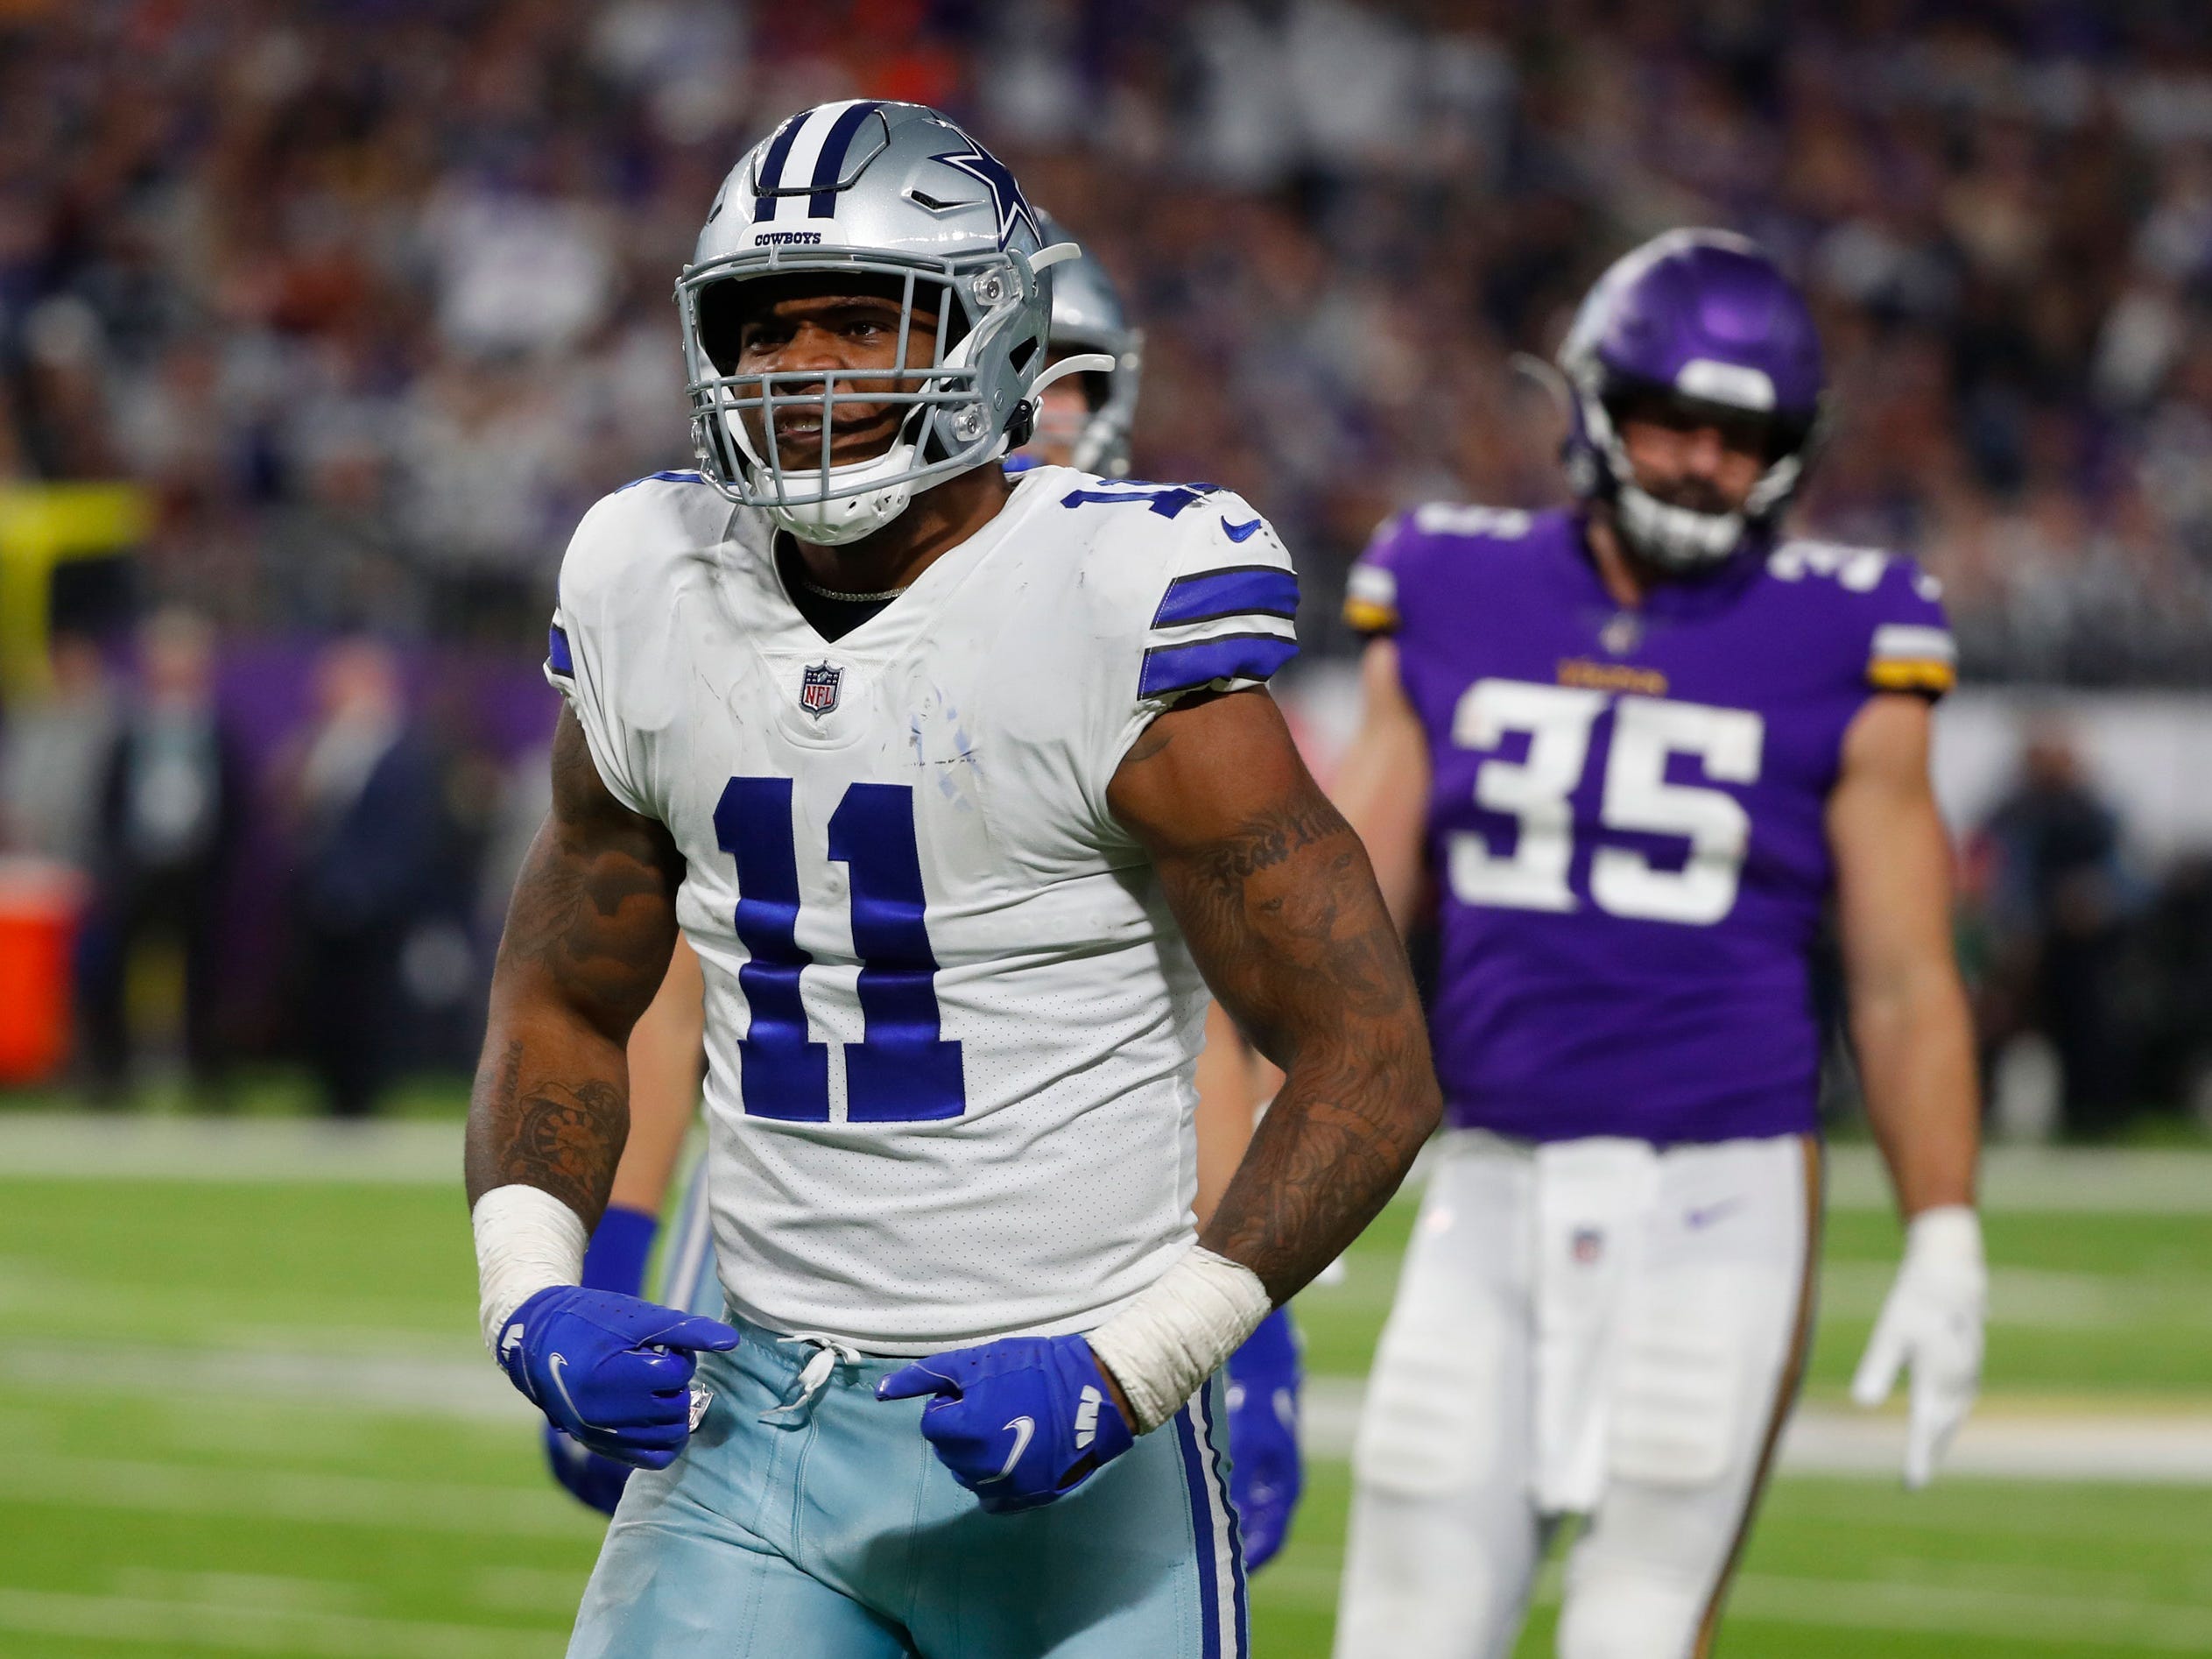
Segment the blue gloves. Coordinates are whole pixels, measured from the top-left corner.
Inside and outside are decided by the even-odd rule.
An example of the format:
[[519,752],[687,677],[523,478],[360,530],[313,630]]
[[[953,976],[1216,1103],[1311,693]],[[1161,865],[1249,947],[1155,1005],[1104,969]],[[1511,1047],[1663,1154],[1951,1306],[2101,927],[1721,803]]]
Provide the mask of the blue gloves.
[[987,1513],[1011,1513],[1053,1502],[1133,1444],[1135,1439],[1086,1340],[1077,1334],[1051,1338],[1011,1338],[930,1357],[907,1366],[882,1380],[877,1391],[879,1401],[932,1396],[922,1415],[922,1433],[960,1484],[976,1494]]
[[1281,1548],[1301,1492],[1302,1479],[1297,1435],[1298,1402],[1301,1379],[1297,1338],[1286,1310],[1279,1307],[1259,1325],[1228,1362],[1229,1440],[1231,1457],[1231,1497],[1239,1519],[1247,1570],[1257,1571]]
[[675,1461],[691,1430],[690,1387],[698,1351],[724,1352],[738,1345],[739,1333],[721,1323],[612,1292],[563,1285],[541,1289],[521,1304],[502,1329],[497,1359],[520,1391],[587,1450],[633,1467],[662,1468]]
[[[654,1215],[628,1207],[609,1204],[592,1234],[584,1258],[581,1281],[586,1288],[635,1295],[640,1292],[659,1223]],[[627,1481],[630,1466],[593,1451],[549,1421],[541,1430],[547,1465],[557,1481],[586,1506],[611,1515]]]

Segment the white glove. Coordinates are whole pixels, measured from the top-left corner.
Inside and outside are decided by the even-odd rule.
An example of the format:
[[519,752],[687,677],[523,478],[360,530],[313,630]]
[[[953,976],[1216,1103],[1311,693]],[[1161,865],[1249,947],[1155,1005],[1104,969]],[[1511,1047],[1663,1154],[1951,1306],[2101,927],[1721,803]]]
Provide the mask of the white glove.
[[1911,1366],[1905,1484],[1916,1489],[1929,1484],[1941,1457],[1970,1411],[1979,1388],[1988,1275],[1978,1217],[1971,1207],[1953,1204],[1924,1211],[1908,1224],[1904,1259],[1852,1382],[1852,1399],[1862,1408],[1877,1407],[1889,1397],[1901,1367]]

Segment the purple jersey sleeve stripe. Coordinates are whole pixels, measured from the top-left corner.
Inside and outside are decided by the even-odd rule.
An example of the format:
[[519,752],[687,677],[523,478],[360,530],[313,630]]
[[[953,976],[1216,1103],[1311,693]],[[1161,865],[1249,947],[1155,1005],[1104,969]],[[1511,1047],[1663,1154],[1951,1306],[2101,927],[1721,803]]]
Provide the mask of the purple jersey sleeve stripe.
[[549,630],[547,667],[553,674],[573,679],[574,675],[573,657],[568,639],[564,629],[556,623]]
[[1246,679],[1265,681],[1299,652],[1296,640],[1276,633],[1237,633],[1180,646],[1152,647],[1145,653],[1138,695],[1149,699],[1192,689],[1218,680]]
[[1254,565],[1219,569],[1179,578],[1171,583],[1152,623],[1158,627],[1213,620],[1245,614],[1271,615],[1288,619],[1296,616],[1299,591],[1295,575],[1276,565]]

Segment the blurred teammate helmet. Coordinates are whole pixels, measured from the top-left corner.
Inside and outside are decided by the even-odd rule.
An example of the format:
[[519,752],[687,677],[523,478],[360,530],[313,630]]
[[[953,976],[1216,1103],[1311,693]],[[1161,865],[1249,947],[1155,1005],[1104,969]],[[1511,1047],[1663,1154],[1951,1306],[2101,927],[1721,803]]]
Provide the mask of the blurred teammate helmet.
[[[1745,237],[1718,230],[1685,229],[1663,234],[1622,258],[1598,280],[1579,311],[1558,358],[1573,393],[1573,427],[1564,451],[1570,483],[1579,497],[1610,502],[1621,535],[1638,554],[1665,569],[1684,571],[1716,565],[1775,522],[1801,484],[1813,452],[1823,402],[1823,364],[1814,323],[1802,297],[1761,248]],[[1638,486],[1618,432],[1619,412],[1633,400],[1657,397],[1721,420],[1758,419],[1765,432],[1767,464],[1738,512],[1701,512],[1666,503]]]
[[[992,461],[1026,439],[1040,389],[1052,293],[1046,267],[1076,250],[1043,247],[1037,218],[1008,168],[947,118],[921,105],[858,99],[819,106],[793,116],[748,152],[727,177],[677,286],[695,443],[705,477],[736,501],[765,509],[784,529],[817,546],[851,542],[891,522],[920,489]],[[898,295],[902,307],[895,367],[736,372],[744,284],[793,275],[849,275],[858,286]],[[889,448],[868,460],[831,464],[835,408],[889,405],[906,406]],[[798,452],[777,441],[775,415],[801,406],[821,411],[821,432]],[[936,313],[933,336],[917,338],[916,311]]]
[[[1102,389],[1091,397],[1089,413],[1074,445],[1071,463],[1079,470],[1117,478],[1129,473],[1131,435],[1142,373],[1143,333],[1131,326],[1119,293],[1106,269],[1085,248],[1081,259],[1054,269],[1048,343],[1054,353],[1095,352],[1111,357],[1114,367],[1085,378]],[[1039,218],[1044,240],[1049,244],[1077,242],[1051,214],[1039,212]]]

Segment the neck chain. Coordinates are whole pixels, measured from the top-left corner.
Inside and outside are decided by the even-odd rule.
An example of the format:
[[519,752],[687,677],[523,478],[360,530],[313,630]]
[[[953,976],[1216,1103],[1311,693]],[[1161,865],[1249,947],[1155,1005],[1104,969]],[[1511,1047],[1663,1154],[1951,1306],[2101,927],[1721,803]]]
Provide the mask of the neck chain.
[[855,604],[880,603],[895,599],[908,589],[905,586],[870,593],[852,593],[824,588],[800,575],[798,579],[801,587],[815,597],[829,600]]

